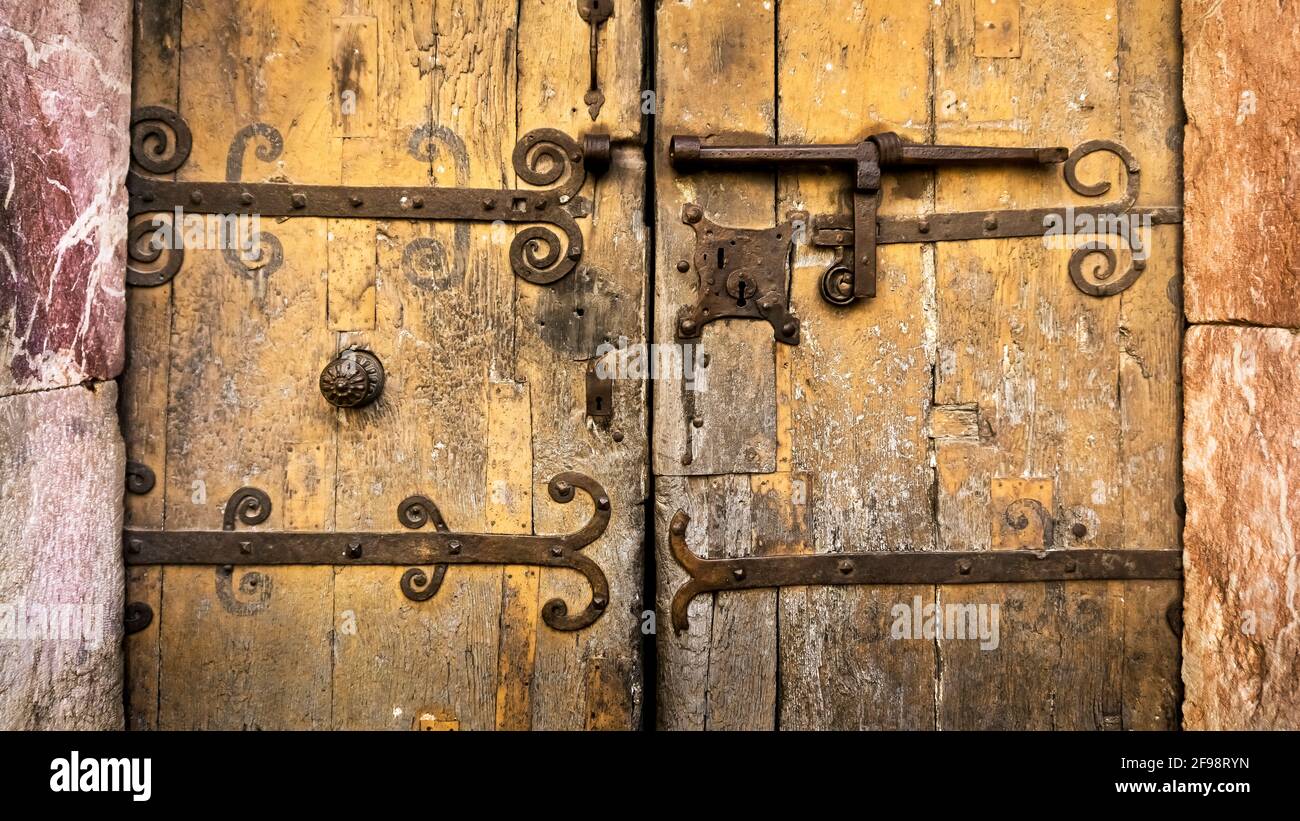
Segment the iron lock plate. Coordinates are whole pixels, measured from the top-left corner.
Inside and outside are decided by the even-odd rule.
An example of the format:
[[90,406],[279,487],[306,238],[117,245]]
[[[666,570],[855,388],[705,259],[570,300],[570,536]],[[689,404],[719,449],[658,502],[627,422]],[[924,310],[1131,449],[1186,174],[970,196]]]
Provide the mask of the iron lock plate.
[[719,319],[732,318],[764,319],[772,325],[776,339],[787,344],[798,344],[801,323],[789,310],[789,272],[795,227],[807,218],[803,212],[793,212],[787,221],[769,229],[741,229],[721,226],[705,218],[702,207],[687,203],[682,212],[683,222],[694,229],[697,238],[691,261],[681,260],[676,268],[684,273],[694,267],[698,278],[697,304],[682,310],[677,318],[676,334],[679,341],[700,338],[704,325]]

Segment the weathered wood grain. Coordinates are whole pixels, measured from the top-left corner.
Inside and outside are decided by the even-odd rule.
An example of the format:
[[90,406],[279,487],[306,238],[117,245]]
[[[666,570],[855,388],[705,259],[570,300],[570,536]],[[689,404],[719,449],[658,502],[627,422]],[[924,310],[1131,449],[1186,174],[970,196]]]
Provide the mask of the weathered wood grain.
[[[775,14],[771,6],[704,0],[661,4],[657,11],[656,168],[655,338],[662,343],[672,343],[680,310],[696,301],[697,273],[678,271],[677,262],[693,258],[695,233],[681,218],[684,204],[700,204],[709,220],[732,228],[766,228],[776,224],[771,172],[676,174],[668,163],[667,151],[672,134],[717,135],[735,142],[771,141],[775,137],[774,38]],[[736,472],[769,472],[775,469],[776,410],[774,348],[771,325],[755,320],[722,320],[705,325],[700,341],[707,384],[694,391],[683,378],[657,380],[654,407],[654,468],[656,475],[700,475]]]
[[[657,9],[656,170],[655,338],[664,344],[673,341],[680,310],[697,300],[697,273],[679,271],[677,261],[693,259],[695,232],[681,221],[685,203],[699,204],[709,220],[728,227],[763,228],[777,224],[772,172],[677,174],[668,163],[667,150],[672,134],[718,135],[722,141],[772,141],[776,136],[775,39],[776,14],[773,5],[707,2],[661,4]],[[722,320],[705,325],[701,338],[701,370],[693,387],[679,374],[655,382],[653,468],[660,481],[656,493],[660,613],[682,577],[667,548],[668,521],[679,506],[693,517],[688,545],[712,555],[751,555],[754,550],[750,480],[744,473],[770,473],[777,468],[778,432],[776,346],[769,323],[749,320]],[[709,615],[692,619],[690,632],[677,637],[665,617],[658,638],[660,680],[659,725],[665,728],[733,728],[776,726],[777,598],[775,591],[759,590],[697,597],[691,611],[709,608]],[[683,483],[663,484],[662,476],[700,476]]]
[[[533,436],[529,387],[528,383],[500,382],[489,385],[488,402],[488,449],[486,471],[486,531],[496,533],[532,533],[533,481],[532,448]],[[528,566],[507,566],[502,568],[502,595],[496,705],[496,728],[512,730],[529,729],[531,725],[532,692],[540,606],[539,595],[540,568]]]
[[[1181,395],[1182,301],[1181,226],[1155,226],[1145,234],[1151,247],[1146,273],[1121,296],[1119,385],[1121,424],[1122,546],[1176,549],[1182,544]],[[1182,50],[1179,26],[1181,3],[1172,1],[1120,0],[1121,35],[1119,55],[1121,130],[1123,141],[1142,161],[1142,190],[1139,202],[1155,205],[1179,204],[1183,198],[1182,128]],[[1176,582],[1130,582],[1120,587],[1124,602],[1123,728],[1130,729],[1178,729],[1182,696],[1179,638],[1168,619],[1181,608],[1182,585]]]
[[[601,31],[601,83],[607,99],[594,126],[582,100],[587,87],[587,30],[572,3],[548,0],[521,4],[518,95],[520,133],[551,126],[572,135],[605,128],[627,143],[615,147],[610,171],[586,184],[583,194],[592,200],[592,216],[584,225],[584,264],[557,284],[540,288],[517,280],[514,304],[517,378],[527,380],[532,394],[533,523],[536,533],[566,533],[585,523],[592,510],[585,498],[563,506],[551,501],[545,484],[560,471],[577,469],[600,482],[611,498],[611,519],[603,537],[583,550],[603,568],[610,585],[610,604],[598,622],[578,633],[556,632],[537,620],[531,727],[535,729],[631,729],[639,726],[642,702],[640,635],[642,612],[653,604],[642,601],[645,500],[648,493],[647,382],[639,378],[614,379],[612,418],[586,416],[585,376],[587,364],[599,360],[614,366],[621,356],[610,348],[637,351],[647,338],[646,309],[647,291],[646,164],[641,146],[640,84],[642,13],[637,4],[619,3]],[[539,579],[539,603],[559,597],[573,609],[586,606],[591,593],[585,581],[571,571],[542,569]]]
[[[926,427],[934,353],[933,268],[922,245],[900,245],[879,249],[877,297],[848,307],[831,306],[819,296],[819,278],[833,260],[830,252],[800,243],[793,267],[792,308],[805,324],[800,345],[789,351],[792,469],[808,474],[809,552],[933,549],[935,538],[930,503],[933,481]],[[779,132],[784,143],[849,143],[881,131],[893,131],[922,142],[930,133],[930,7],[922,3],[873,7],[846,0],[834,3],[786,2],[778,6]],[[933,725],[933,643],[890,640],[889,605],[920,595],[932,600],[932,589],[908,587],[792,588],[781,592],[781,726],[794,729],[915,728]],[[781,174],[778,211],[805,209],[814,214],[852,212],[852,172],[842,167],[825,174]],[[916,213],[932,198],[927,174],[890,175],[883,190],[883,214]]]
[[[990,430],[977,440],[936,441],[940,484],[939,519],[945,548],[1016,548],[1045,525],[1055,546],[1163,546],[1176,538],[1173,467],[1177,445],[1176,369],[1169,367],[1178,331],[1177,311],[1161,308],[1151,294],[1165,294],[1176,264],[1172,243],[1157,237],[1144,278],[1122,297],[1099,300],[1082,295],[1068,282],[1064,250],[1046,250],[1040,240],[996,240],[938,247],[939,352],[935,401],[950,405],[974,402]],[[1010,60],[971,60],[962,43],[973,22],[962,5],[946,4],[936,74],[940,141],[1075,145],[1091,136],[1126,142],[1153,171],[1145,202],[1176,204],[1174,155],[1162,141],[1180,116],[1169,70],[1178,63],[1169,4],[1116,5],[1060,3],[1020,19],[1021,56]],[[1002,646],[993,653],[962,642],[942,642],[941,727],[1158,727],[1171,725],[1176,655],[1162,611],[1176,591],[1170,585],[1088,583],[1025,589],[966,587],[942,591],[943,602],[1000,606]],[[1073,201],[1053,173],[939,174],[938,208],[1020,207]],[[1039,477],[1050,480],[1050,495],[1027,493],[1046,515],[1009,540],[1006,524],[1024,509],[1011,507],[1004,483]],[[1114,174],[1115,161],[1093,158],[1080,166],[1084,180]],[[1130,483],[1143,459],[1152,462],[1141,481]],[[1057,36],[1067,18],[1075,36],[1064,42]],[[1154,358],[1146,372],[1128,359]],[[1052,670],[1025,683],[1025,670]],[[1155,533],[1138,522],[1157,521]]]
[[589,84],[589,28],[578,13],[574,0],[525,0],[519,3],[520,57],[518,77],[520,117],[566,130],[574,136],[591,130],[610,134],[614,140],[639,141],[645,105],[641,85],[643,51],[641,2],[615,2],[612,16],[600,27],[598,46],[598,77],[605,101],[594,123],[583,100]]
[[[339,344],[366,346],[389,365],[389,385],[374,407],[339,414],[341,454],[337,494],[338,513],[363,529],[395,530],[398,503],[415,492],[433,499],[452,530],[486,531],[489,483],[501,477],[488,476],[489,381],[494,369],[507,368],[512,352],[510,298],[514,285],[500,231],[488,226],[390,224],[376,228],[378,313],[374,332],[343,334]],[[516,4],[496,0],[467,7],[376,2],[367,9],[378,18],[380,118],[375,141],[347,139],[344,173],[350,183],[397,184],[424,177],[430,184],[501,186],[515,140],[514,85],[500,80],[515,75]],[[402,568],[347,568],[337,574],[336,617],[346,609],[358,618],[358,633],[341,639],[334,677],[336,727],[404,727],[421,704],[440,703],[466,730],[496,727],[503,574],[499,566],[450,567],[441,589],[429,602],[408,602],[397,589]]]
[[[143,464],[155,473],[156,485],[147,495],[127,493],[124,500],[126,527],[146,529],[162,529],[166,483],[166,422],[169,380],[172,283],[130,290],[125,321],[126,359],[119,385],[122,430],[128,459]],[[181,28],[181,0],[135,1],[132,105],[137,108],[158,105],[177,111],[179,100]],[[142,602],[151,607],[155,617],[148,627],[126,638],[127,725],[131,729],[157,729],[163,568],[142,566],[127,569],[127,602]]]
[[[319,529],[333,526],[333,458],[321,460],[318,471],[304,472],[319,445],[333,449],[333,415],[315,387],[319,370],[334,352],[333,339],[324,325],[326,284],[320,264],[326,253],[325,220],[305,219],[261,227],[280,243],[284,262],[276,269],[268,239],[254,268],[226,258],[221,250],[187,250],[183,269],[174,280],[168,407],[165,522],[172,529],[221,529],[223,506],[237,488],[250,484],[268,493],[274,509],[261,529]],[[321,728],[330,726],[332,572],[331,568],[222,568],[164,568],[158,722],[162,728]],[[329,127],[330,34],[315,21],[328,17],[326,3],[247,2],[187,3],[183,8],[180,111],[196,135],[193,153],[179,173],[183,179],[225,179],[230,136],[258,121],[278,129],[285,142],[280,157],[263,162],[250,142],[242,157],[242,178],[338,182],[338,166]]]

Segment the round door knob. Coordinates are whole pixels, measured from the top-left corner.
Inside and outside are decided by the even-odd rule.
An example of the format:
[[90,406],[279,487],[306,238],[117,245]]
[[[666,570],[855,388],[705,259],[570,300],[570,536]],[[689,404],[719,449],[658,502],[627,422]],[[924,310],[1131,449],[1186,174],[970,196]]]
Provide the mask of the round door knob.
[[383,389],[385,378],[383,366],[378,358],[368,351],[349,350],[342,353],[325,366],[321,373],[319,381],[321,393],[330,404],[343,408],[358,408],[369,404],[379,397]]

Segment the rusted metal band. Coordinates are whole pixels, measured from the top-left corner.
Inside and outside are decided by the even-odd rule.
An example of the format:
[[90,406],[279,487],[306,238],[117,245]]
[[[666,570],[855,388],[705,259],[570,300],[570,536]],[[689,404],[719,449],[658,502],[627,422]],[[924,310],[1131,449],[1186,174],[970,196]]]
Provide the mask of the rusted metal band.
[[[1134,217],[1154,225],[1180,224],[1183,220],[1183,208],[1175,206],[1146,206],[1132,207],[1119,214],[1103,205],[1089,206],[1030,209],[1015,211],[979,211],[944,213],[907,217],[881,217],[877,219],[877,244],[892,244],[961,241],[982,239],[1040,237],[1044,235],[1047,219],[1087,216],[1106,218],[1113,216]],[[818,215],[813,218],[811,245],[822,247],[840,247],[854,244],[853,219],[849,214]]]
[[[608,135],[587,135],[581,144],[563,132],[547,128],[530,131],[517,143],[511,157],[515,175],[536,189],[501,189],[460,187],[303,185],[286,182],[241,182],[243,151],[255,135],[267,141],[257,149],[258,157],[267,162],[280,156],[284,138],[271,126],[257,122],[244,129],[232,144],[225,181],[175,181],[128,173],[129,211],[128,283],[146,288],[163,284],[176,275],[184,259],[183,230],[178,226],[167,232],[169,243],[157,239],[178,212],[236,218],[241,216],[388,219],[533,224],[515,235],[510,246],[510,262],[516,275],[535,284],[552,284],[571,272],[583,255],[583,238],[575,218],[587,215],[589,203],[577,195],[589,173],[601,173],[611,162]],[[185,163],[193,143],[186,121],[167,109],[151,107],[138,110],[132,120],[132,159],[138,169],[154,174],[173,173]],[[259,241],[278,246],[272,234],[262,231]]]
[[1072,549],[1058,550],[1007,550],[972,552],[926,551],[851,553],[717,559],[702,559],[687,547],[685,537],[689,516],[679,509],[670,524],[669,540],[673,557],[691,578],[674,593],[671,605],[672,626],[679,633],[689,628],[689,603],[698,595],[709,592],[814,585],[930,585],[1150,579],[1182,579],[1182,552],[1175,550]]
[[564,600],[552,599],[543,606],[543,620],[556,630],[578,630],[596,622],[610,602],[608,580],[599,565],[580,551],[603,535],[610,519],[610,501],[601,484],[580,473],[562,473],[551,479],[548,490],[553,501],[566,504],[575,498],[575,489],[582,489],[593,501],[593,513],[586,525],[571,534],[535,535],[460,533],[448,531],[435,505],[423,497],[409,497],[399,506],[398,519],[403,526],[414,529],[433,522],[435,530],[403,532],[297,532],[235,531],[235,521],[253,525],[267,520],[272,506],[266,494],[255,488],[240,488],[227,503],[222,531],[123,531],[126,565],[211,565],[225,568],[227,582],[234,565],[280,565],[435,566],[432,577],[413,567],[401,580],[401,590],[412,600],[425,601],[435,593],[448,564],[528,565],[573,570],[584,576],[592,588],[592,599],[586,607],[571,616]]

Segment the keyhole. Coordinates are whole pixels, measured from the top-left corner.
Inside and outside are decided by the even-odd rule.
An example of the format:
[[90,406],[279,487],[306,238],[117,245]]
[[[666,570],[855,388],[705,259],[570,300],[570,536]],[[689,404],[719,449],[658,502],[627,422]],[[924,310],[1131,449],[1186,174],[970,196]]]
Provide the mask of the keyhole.
[[746,290],[746,284],[743,279],[738,282],[738,288],[737,307],[744,307],[746,304],[745,294]]
[[603,411],[603,397],[595,397],[595,407],[596,411]]

